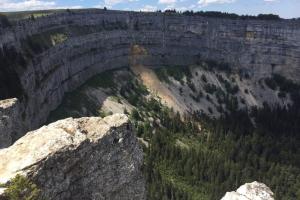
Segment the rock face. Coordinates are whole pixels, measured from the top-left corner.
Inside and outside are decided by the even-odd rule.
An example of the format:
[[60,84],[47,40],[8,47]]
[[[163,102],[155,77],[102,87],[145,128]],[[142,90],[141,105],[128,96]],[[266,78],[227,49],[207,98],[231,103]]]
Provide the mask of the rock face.
[[14,141],[21,136],[23,136],[19,134],[22,134],[24,130],[24,126],[22,123],[22,118],[20,114],[21,113],[19,100],[15,98],[12,99],[0,100],[0,148],[7,147]]
[[256,182],[248,183],[247,183],[238,188],[237,191],[229,192],[225,193],[227,194],[220,200],[274,200],[273,195],[274,195],[272,191],[266,185],[262,183],[259,183],[255,181]]
[[[45,122],[51,110],[55,109],[60,103],[65,93],[74,89],[83,83],[93,75],[106,70],[129,66],[132,54],[132,47],[137,44],[148,52],[137,60],[148,67],[183,65],[196,64],[205,60],[212,60],[223,63],[227,63],[233,68],[256,78],[264,77],[276,72],[296,81],[300,81],[300,20],[236,20],[172,14],[95,10],[80,10],[54,14],[34,19],[26,19],[15,22],[10,27],[0,28],[0,99],[13,98],[18,98],[22,117],[22,130],[33,130]],[[20,131],[12,128],[7,128],[8,135]],[[0,140],[0,148],[11,144],[4,144]]]
[[140,169],[143,161],[142,156],[142,151],[134,134],[131,126],[126,115],[116,114],[102,119],[98,117],[74,119],[70,118],[62,120],[28,133],[9,148],[4,149],[0,151],[0,179],[1,183],[5,183],[17,174],[22,174],[28,177],[32,180],[40,187],[43,196],[47,199],[138,199],[145,199],[145,183]]

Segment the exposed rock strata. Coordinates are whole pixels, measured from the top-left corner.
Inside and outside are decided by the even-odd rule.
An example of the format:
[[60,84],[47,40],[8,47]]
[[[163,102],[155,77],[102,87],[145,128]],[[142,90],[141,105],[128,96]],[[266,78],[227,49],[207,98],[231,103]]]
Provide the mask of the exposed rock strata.
[[[147,13],[95,10],[85,10],[60,13],[38,18],[34,20],[29,19],[18,21],[11,27],[0,29],[0,53],[4,54],[3,59],[10,56],[16,57],[15,63],[7,62],[8,71],[0,69],[0,74],[10,73],[14,75],[14,85],[21,88],[2,92],[8,97],[20,97],[20,109],[24,111],[23,130],[32,130],[44,123],[50,111],[56,108],[60,103],[65,93],[74,89],[83,83],[92,76],[105,70],[129,66],[132,46],[136,44],[141,46],[147,51],[147,55],[141,56],[139,61],[146,66],[153,67],[164,65],[185,65],[196,64],[203,60],[213,60],[226,63],[235,68],[256,78],[269,75],[274,71],[299,82],[300,72],[300,20],[234,20],[218,18],[209,18],[196,16],[169,15],[162,13]],[[6,128],[10,135],[17,130]],[[4,89],[14,87],[8,82]],[[0,148],[8,145],[0,141]],[[53,37],[58,39],[60,35],[60,41],[54,41]]]
[[47,199],[123,199],[135,199],[139,200],[145,198],[145,185],[141,170],[142,160],[142,151],[134,134],[131,126],[126,115],[116,114],[102,119],[98,117],[74,119],[70,118],[62,120],[28,133],[9,148],[4,149],[0,151],[0,182],[5,183],[17,174],[21,174],[25,175],[35,182],[40,187],[43,196]]
[[262,183],[259,183],[255,181],[256,182],[248,183],[247,183],[238,188],[237,191],[229,192],[225,193],[227,194],[220,200],[274,200],[273,195],[274,195],[272,191],[266,185]]

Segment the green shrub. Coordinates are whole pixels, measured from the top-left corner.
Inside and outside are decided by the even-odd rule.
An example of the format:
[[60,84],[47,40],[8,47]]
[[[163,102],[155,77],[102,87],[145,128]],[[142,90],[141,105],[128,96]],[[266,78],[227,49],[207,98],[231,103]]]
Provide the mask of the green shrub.
[[139,96],[135,94],[130,94],[127,100],[128,100],[129,103],[134,106],[137,106],[139,102]]
[[166,70],[163,66],[163,68],[159,68],[154,70],[156,74],[159,79],[159,80],[164,81],[164,82],[169,83],[170,81],[167,74]]
[[[169,81],[169,77],[173,77],[174,79],[181,82],[185,75],[186,76],[188,80],[192,77],[192,75],[190,71],[189,67],[185,66],[169,66],[167,67],[163,67],[155,70],[156,74],[160,80],[164,81],[168,83]],[[181,84],[183,85],[182,81]]]
[[282,91],[281,90],[278,94],[278,97],[281,98],[285,98],[286,97],[286,93]]
[[12,179],[4,193],[4,196],[9,200],[35,200],[39,199],[40,194],[40,190],[38,189],[37,185],[33,183],[25,177],[20,175],[17,175],[16,177]]
[[111,71],[106,71],[94,76],[86,82],[86,85],[96,88],[102,87],[103,88],[112,88],[116,86],[115,82],[114,81],[114,70],[109,70]]
[[136,110],[138,109],[133,109],[131,113],[131,116],[133,120],[138,121],[141,119],[141,118],[138,111]]
[[244,98],[241,98],[240,100],[242,104],[246,104],[246,102]]
[[277,89],[277,85],[276,81],[272,78],[266,78],[265,81],[265,83],[270,89],[275,90]]
[[227,81],[225,81],[225,87],[227,92],[231,94],[235,94],[239,91],[239,87],[237,85],[233,85],[233,86]]
[[206,83],[207,83],[207,79],[205,75],[203,73],[201,76],[202,81]]
[[279,87],[281,91],[286,92],[292,92],[299,89],[299,86],[291,81],[292,80],[289,80],[282,76],[278,74],[274,74],[272,78],[273,78],[273,79]]
[[217,89],[216,85],[212,84],[206,84],[204,87],[204,89],[207,93],[212,94],[217,91]]
[[188,80],[187,84],[192,91],[195,92],[196,92],[196,88],[193,82],[189,81]]
[[207,101],[209,101],[210,103],[211,99],[209,95],[208,93],[206,96]]
[[182,97],[183,92],[183,88],[179,88],[179,92]]
[[232,70],[228,63],[222,62],[217,62],[213,60],[207,60],[205,61],[208,66],[207,69],[211,71],[215,70],[214,69],[219,71],[223,71],[227,73],[230,73]]

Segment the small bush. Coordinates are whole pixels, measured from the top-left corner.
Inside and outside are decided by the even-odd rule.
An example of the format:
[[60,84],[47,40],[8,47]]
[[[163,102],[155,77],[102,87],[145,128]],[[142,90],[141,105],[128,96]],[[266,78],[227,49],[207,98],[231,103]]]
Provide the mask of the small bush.
[[210,103],[211,99],[209,95],[208,93],[206,96],[207,101],[209,101]]
[[208,107],[208,109],[209,113],[213,114],[213,111],[211,107]]
[[246,99],[242,98],[240,100],[242,104],[246,104],[245,100]]
[[207,79],[205,75],[203,73],[201,76],[202,81],[206,83],[207,83]]
[[196,88],[193,82],[189,81],[188,80],[187,84],[192,91],[195,92],[196,92]]
[[179,92],[182,97],[183,91],[183,89],[181,88],[179,88]]
[[239,91],[239,87],[236,85],[232,86],[227,80],[225,83],[225,85],[226,91],[231,94],[235,94]]
[[266,78],[265,81],[265,83],[270,89],[275,90],[277,89],[277,85],[276,81],[272,78]]
[[285,98],[286,97],[286,93],[282,91],[281,90],[278,94],[278,97],[281,98]]
[[39,199],[40,193],[40,191],[37,186],[25,177],[20,175],[18,175],[13,179],[12,179],[9,185],[6,190],[5,189],[4,196],[9,200],[35,200]]
[[218,79],[221,83],[222,83],[226,82],[225,81],[222,75],[218,74],[216,75]]
[[217,89],[216,85],[212,84],[206,84],[204,87],[204,89],[207,93],[212,94],[216,92],[217,90]]
[[135,121],[139,121],[141,118],[138,111],[135,109],[133,109],[131,113],[132,120],[133,118]]
[[167,83],[171,82],[170,81],[168,77],[167,72],[165,68],[159,68],[154,70],[156,74],[159,79],[159,80],[163,81]]

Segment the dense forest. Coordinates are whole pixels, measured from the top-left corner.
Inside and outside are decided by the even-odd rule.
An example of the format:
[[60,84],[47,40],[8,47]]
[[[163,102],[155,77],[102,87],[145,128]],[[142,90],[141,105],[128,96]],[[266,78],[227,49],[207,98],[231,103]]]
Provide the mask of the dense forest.
[[168,9],[164,11],[167,14],[182,14],[188,16],[194,16],[213,17],[221,18],[236,19],[242,19],[244,20],[249,19],[268,20],[279,20],[281,19],[279,15],[269,14],[258,14],[257,16],[251,15],[240,15],[233,13],[222,12],[216,11],[198,11],[188,10],[181,12],[174,9]]
[[[147,183],[148,199],[177,200],[213,200],[220,199],[226,192],[235,190],[241,185],[247,182],[259,181],[268,185],[275,194],[275,200],[295,200],[300,199],[300,101],[299,86],[279,75],[275,75],[265,80],[266,85],[279,94],[292,97],[293,104],[289,104],[285,107],[264,105],[260,108],[252,108],[241,110],[234,106],[224,110],[220,118],[214,118],[199,111],[183,116],[162,104],[159,98],[153,97],[139,79],[133,75],[114,78],[116,72],[108,71],[89,80],[79,91],[72,93],[62,105],[60,114],[64,114],[59,118],[66,118],[65,114],[76,113],[75,118],[82,107],[93,111],[97,110],[93,115],[104,116],[108,113],[100,112],[93,105],[84,94],[84,88],[107,88],[118,102],[124,99],[135,108],[130,111],[124,109],[124,113],[129,114],[136,130],[137,136],[143,139],[145,158],[145,163],[143,169]],[[161,80],[168,81],[168,75],[180,80],[183,76],[189,77],[190,72],[185,69],[175,68],[167,68],[156,73]],[[78,112],[69,112],[67,107],[71,110],[77,110]],[[130,69],[124,74],[131,74]]]
[[[150,128],[146,125],[139,124],[138,129],[140,134],[150,141],[149,148],[145,148],[146,156],[145,172],[148,184],[148,199],[220,199],[228,191],[232,191],[246,182],[259,181],[268,185],[275,194],[275,199],[292,200],[300,199],[300,106],[299,89],[295,86],[288,89],[295,103],[286,108],[276,106],[270,107],[266,103],[262,109],[254,108],[250,111],[236,110],[224,114],[218,119],[212,119],[206,115],[196,111],[192,117],[187,117],[183,120],[170,109],[159,107],[160,118],[162,126]],[[292,83],[285,81],[280,81],[276,80],[276,84],[281,83],[280,87],[285,88],[284,85]]]
[[[167,112],[162,112],[161,117],[164,128],[160,128],[151,138],[150,148],[146,149],[147,153],[145,171],[148,183],[149,199],[218,199],[228,191],[235,190],[239,185],[256,180],[267,184],[276,193],[276,199],[300,199],[300,152],[299,148],[300,142],[299,132],[300,128],[300,106],[296,104],[288,109],[278,108],[271,109],[268,105],[261,109],[254,109],[251,113],[251,117],[245,111],[238,111],[214,120],[206,116],[199,116],[196,112],[194,119],[185,124],[180,118]],[[196,128],[195,121],[199,121],[203,127],[201,132]],[[251,121],[252,117],[255,121],[255,127]],[[180,144],[181,139],[185,144]]]

